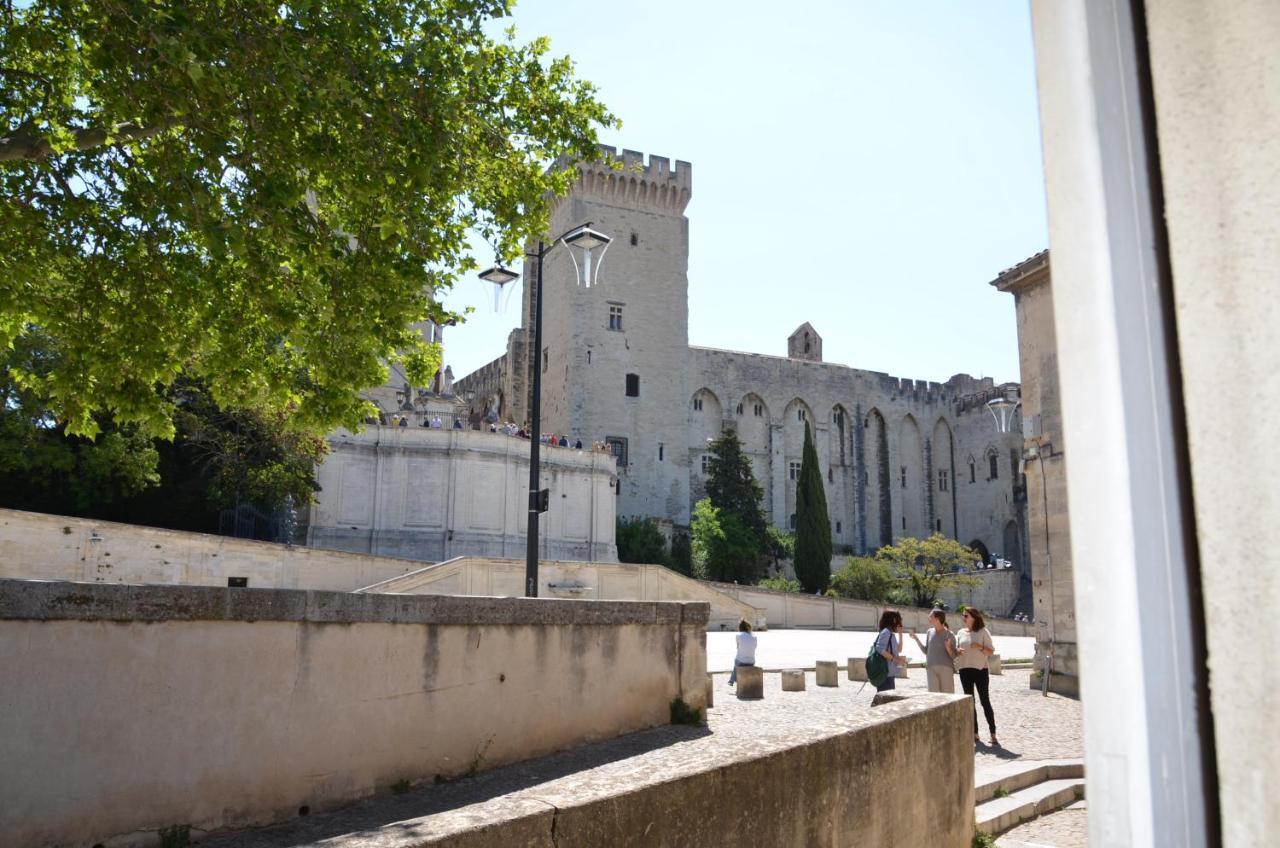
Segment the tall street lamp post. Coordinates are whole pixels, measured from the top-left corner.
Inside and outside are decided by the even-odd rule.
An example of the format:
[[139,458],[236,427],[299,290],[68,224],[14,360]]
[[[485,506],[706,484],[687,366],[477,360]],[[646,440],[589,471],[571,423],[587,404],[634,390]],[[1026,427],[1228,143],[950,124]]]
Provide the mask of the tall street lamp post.
[[[591,229],[591,222],[570,229],[547,245],[543,240],[539,240],[536,253],[526,253],[527,258],[536,259],[536,282],[531,294],[534,300],[534,313],[533,380],[532,385],[528,509],[528,527],[525,584],[525,597],[538,597],[539,533],[539,516],[548,506],[540,490],[540,403],[542,363],[543,268],[545,256],[560,243],[570,249],[570,256],[585,286],[589,287],[593,284],[592,251],[599,247],[607,247],[611,240],[609,236]],[[479,275],[482,280],[493,284],[499,288],[517,279],[519,274],[509,269],[496,264]],[[573,254],[574,248],[583,251],[584,259],[581,267]]]

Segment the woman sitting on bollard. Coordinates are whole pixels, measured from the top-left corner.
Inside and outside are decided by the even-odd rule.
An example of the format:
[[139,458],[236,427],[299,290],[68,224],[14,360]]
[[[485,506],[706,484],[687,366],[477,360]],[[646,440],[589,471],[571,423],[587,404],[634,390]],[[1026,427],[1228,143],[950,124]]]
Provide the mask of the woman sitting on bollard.
[[751,631],[751,624],[744,619],[740,619],[738,627],[739,632],[736,637],[736,656],[729,680],[729,686],[736,684],[738,666],[753,666],[755,662],[755,652],[757,644],[757,638]]
[[954,673],[953,660],[957,656],[956,637],[946,626],[946,612],[940,609],[933,609],[928,617],[932,628],[926,635],[926,639],[923,643],[914,632],[910,635],[926,656],[926,674],[929,692],[954,693]]
[[887,609],[882,612],[879,624],[879,633],[875,641],[875,649],[889,664],[889,675],[875,688],[879,691],[895,690],[895,676],[898,668],[907,665],[907,658],[901,655],[899,639],[894,636],[903,630],[903,621],[900,613]]
[[[990,733],[990,746],[999,747],[994,714],[989,695],[989,657],[996,652],[990,633],[985,627],[985,622],[980,610],[970,607],[963,612],[965,627],[960,630],[957,637],[958,665],[961,684],[965,694],[973,696],[976,688],[977,695],[981,702]],[[974,735],[975,743],[979,741],[977,715],[975,702],[974,719]]]

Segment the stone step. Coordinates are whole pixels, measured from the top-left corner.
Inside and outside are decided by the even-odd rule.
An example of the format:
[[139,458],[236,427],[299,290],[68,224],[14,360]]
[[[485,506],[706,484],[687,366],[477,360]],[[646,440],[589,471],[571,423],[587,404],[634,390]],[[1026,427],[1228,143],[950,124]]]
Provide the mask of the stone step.
[[1084,778],[1066,778],[1045,780],[1014,792],[1007,796],[992,799],[978,805],[976,813],[976,826],[978,831],[990,835],[995,835],[1024,822],[1074,803],[1084,794]]
[[1003,789],[1005,793],[1011,793],[1043,781],[1052,779],[1083,778],[1084,774],[1083,759],[1076,758],[1038,761],[1017,761],[979,769],[975,772],[975,803],[980,804],[994,798],[998,789]]

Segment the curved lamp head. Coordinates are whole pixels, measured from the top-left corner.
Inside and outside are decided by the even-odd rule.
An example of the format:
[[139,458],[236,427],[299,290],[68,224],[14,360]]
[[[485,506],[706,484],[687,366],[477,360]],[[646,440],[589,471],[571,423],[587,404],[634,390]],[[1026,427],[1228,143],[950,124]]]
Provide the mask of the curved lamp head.
[[988,410],[996,421],[999,432],[1007,434],[1011,430],[1015,413],[1020,404],[1020,396],[1017,389],[1010,388],[1003,391],[1002,395],[988,401],[986,405]]
[[[574,265],[580,284],[588,288],[598,283],[598,269],[605,252],[612,239],[607,235],[591,228],[591,223],[589,222],[568,232],[559,240],[569,248],[570,258]],[[580,249],[583,254],[583,260],[580,265],[576,254]],[[593,263],[593,251],[599,249],[599,255]]]
[[607,245],[612,241],[610,237],[598,231],[594,230],[588,224],[580,227],[565,235],[562,239],[568,246],[579,248],[588,251]]
[[496,264],[478,275],[481,280],[491,285],[493,289],[493,309],[495,313],[502,312],[504,291],[507,285],[520,277],[518,273],[504,266]]

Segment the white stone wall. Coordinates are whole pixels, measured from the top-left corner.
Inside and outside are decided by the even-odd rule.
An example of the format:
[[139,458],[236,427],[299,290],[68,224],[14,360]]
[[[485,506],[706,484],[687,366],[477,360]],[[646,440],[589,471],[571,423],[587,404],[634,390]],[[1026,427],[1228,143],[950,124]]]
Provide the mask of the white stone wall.
[[[463,554],[522,557],[526,551],[529,441],[482,431],[370,426],[360,434],[338,431],[329,438],[331,454],[316,472],[321,488],[309,517],[308,546],[435,562]],[[614,477],[612,457],[588,450],[542,446],[542,487],[551,489],[550,508],[540,519],[540,553],[541,557],[616,562]]]

